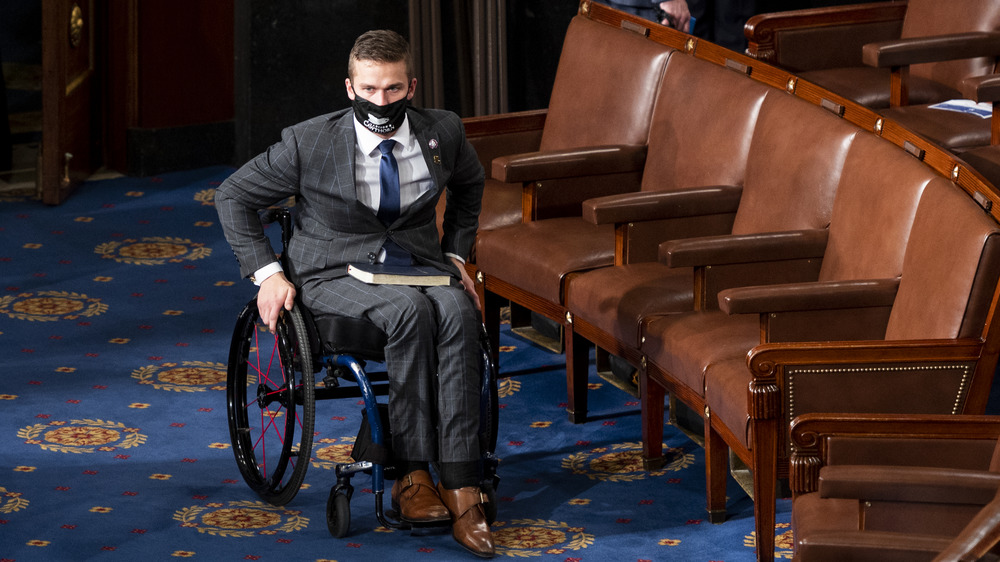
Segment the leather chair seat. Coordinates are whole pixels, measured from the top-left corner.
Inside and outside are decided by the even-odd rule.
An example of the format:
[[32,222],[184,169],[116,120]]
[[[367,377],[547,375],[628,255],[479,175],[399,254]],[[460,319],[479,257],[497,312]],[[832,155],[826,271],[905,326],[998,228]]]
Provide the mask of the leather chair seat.
[[1000,185],[1000,146],[983,146],[974,149],[962,152],[959,156],[973,168],[985,177],[985,179],[995,186]]
[[[820,470],[820,491],[797,496],[793,502],[792,521],[799,542],[806,542],[845,531],[858,531],[859,519],[865,532],[896,533],[915,535],[937,535],[946,538],[957,536],[991,496],[990,490],[957,490],[953,499],[946,497],[933,497],[934,480],[932,476],[910,480],[906,478],[906,470],[912,468],[916,475],[925,471],[917,467],[889,467],[873,465],[844,465],[825,467]],[[893,482],[883,490],[866,482],[865,471]],[[984,496],[982,502],[962,497],[961,493]],[[947,471],[955,470],[958,475],[962,469],[942,469],[943,478],[948,478]],[[860,486],[851,481],[853,474],[861,477]],[[966,473],[981,473],[967,469]],[[847,476],[837,476],[838,472]]]
[[638,349],[640,342],[640,328],[643,318],[655,314],[679,313],[693,310],[692,268],[669,268],[658,262],[642,262],[623,266],[598,269],[584,273],[572,279],[566,297],[566,308],[574,311],[574,315],[629,346]]
[[[720,311],[659,316],[649,319],[643,333],[645,340],[640,347],[647,359],[672,375],[676,380],[704,397],[707,369],[725,360],[738,359],[742,362],[742,368],[746,372],[745,357],[747,351],[759,343],[759,318],[755,315],[743,315],[729,316]],[[740,397],[746,401],[744,388]]]
[[[806,71],[799,74],[800,78],[813,83],[872,109],[881,109],[888,108],[890,104],[890,73],[887,68],[855,67],[836,68],[813,71]],[[962,97],[958,90],[938,82],[917,76],[911,76],[909,82],[909,99],[911,104],[928,104],[950,99],[957,99]]]
[[818,493],[800,495],[794,501],[794,508],[791,514],[791,524],[796,533],[801,529],[813,530],[818,533],[840,531],[850,531],[857,530],[858,508],[858,500],[837,498],[821,498]]
[[909,129],[917,132],[929,140],[942,147],[951,150],[959,150],[965,148],[986,146],[990,144],[991,136],[991,120],[982,118],[975,115],[939,109],[933,109],[925,105],[912,105],[903,107],[892,108],[881,111],[882,115]]
[[561,304],[562,280],[568,273],[612,265],[614,260],[614,225],[592,225],[578,217],[568,217],[520,224],[480,234],[477,244],[478,266],[492,276],[556,304]]
[[705,401],[713,416],[731,430],[749,450],[753,450],[747,406],[748,387],[752,379],[751,373],[747,366],[745,353],[735,357],[724,359],[706,366],[705,371]]
[[[842,562],[846,560],[889,562],[934,562],[938,556],[951,542],[950,537],[863,531],[839,531],[812,535],[809,539],[798,542],[795,560],[813,562]],[[885,548],[886,543],[901,543],[905,545],[889,551]]]

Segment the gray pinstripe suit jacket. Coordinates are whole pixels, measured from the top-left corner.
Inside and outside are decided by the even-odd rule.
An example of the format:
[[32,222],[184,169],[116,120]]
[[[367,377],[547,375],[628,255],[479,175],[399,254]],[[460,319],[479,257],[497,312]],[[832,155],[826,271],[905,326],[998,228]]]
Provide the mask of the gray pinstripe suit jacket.
[[[355,183],[355,135],[352,111],[348,109],[320,116],[285,129],[281,140],[237,170],[217,190],[215,202],[224,232],[238,259],[243,277],[276,260],[274,251],[265,235],[257,211],[296,195],[297,226],[289,248],[290,278],[298,285],[311,278],[334,278],[346,275],[346,263],[368,262],[388,237],[413,254],[417,261],[459,275],[445,252],[467,257],[475,240],[485,173],[465,135],[463,124],[456,114],[447,111],[407,108],[407,116],[434,179],[434,187],[419,198],[396,222],[386,228],[371,210],[358,201]],[[447,189],[447,204],[440,239],[435,219],[435,208],[443,189]]]

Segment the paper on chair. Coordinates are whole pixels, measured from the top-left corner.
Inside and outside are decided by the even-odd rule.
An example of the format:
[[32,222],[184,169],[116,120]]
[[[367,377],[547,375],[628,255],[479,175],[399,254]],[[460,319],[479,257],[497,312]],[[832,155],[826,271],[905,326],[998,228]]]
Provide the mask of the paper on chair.
[[978,116],[983,119],[989,119],[992,115],[992,104],[988,102],[977,103],[971,100],[963,99],[956,99],[943,102],[929,106],[931,108],[970,114]]

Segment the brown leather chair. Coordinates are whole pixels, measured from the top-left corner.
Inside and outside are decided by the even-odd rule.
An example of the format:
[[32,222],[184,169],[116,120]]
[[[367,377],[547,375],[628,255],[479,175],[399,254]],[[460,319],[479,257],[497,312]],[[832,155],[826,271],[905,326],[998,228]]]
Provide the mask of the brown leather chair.
[[[763,233],[825,228],[844,161],[857,129],[803,101],[778,92],[770,92],[764,100],[748,144],[746,168],[740,189],[729,189],[737,194],[734,222],[725,234],[752,235]],[[691,270],[684,268],[673,270],[652,260],[652,253],[620,256],[615,267],[587,271],[569,278],[565,292],[565,305],[570,314],[566,323],[568,381],[574,381],[577,414],[584,396],[590,342],[639,366],[640,326],[641,319],[651,313],[677,313],[693,310],[695,297]],[[586,202],[584,218],[591,223],[628,225],[635,230],[650,218],[656,218],[653,193],[599,198]],[[660,229],[658,241],[697,236],[695,232],[685,233]],[[706,151],[703,165],[708,169],[727,159]],[[750,284],[759,273],[745,270],[741,281]],[[701,113],[691,114],[692,131],[697,131]],[[706,139],[728,149],[721,141],[731,132]],[[675,125],[670,132],[688,130]],[[663,203],[670,203],[670,197],[662,195]],[[695,133],[678,133],[683,139]],[[720,120],[723,124],[735,121],[728,118]],[[803,264],[809,272],[816,266]]]
[[1000,534],[1000,418],[979,416],[833,415],[811,414],[794,419],[791,428],[793,455],[792,487],[795,492],[792,513],[796,561],[811,562],[850,560],[926,560],[945,561],[997,559],[996,545]]
[[[499,332],[499,310],[506,298],[561,323],[565,314],[563,306],[566,283],[576,273],[613,264],[617,245],[628,260],[655,260],[657,243],[667,238],[728,233],[732,227],[758,112],[769,89],[736,73],[677,52],[669,59],[652,116],[647,152],[640,190],[617,197],[598,198],[608,204],[601,206],[599,224],[580,216],[544,219],[481,233],[477,242],[477,264],[486,288],[484,307],[487,329],[496,338]],[[586,371],[568,382],[570,419],[581,423],[586,417]],[[627,215],[633,220],[610,222],[609,214]],[[690,289],[684,301],[690,308]],[[776,91],[775,96],[788,97]]]
[[997,37],[992,32],[1000,29],[1000,4],[991,0],[910,0],[906,2],[891,2],[756,15],[745,26],[751,53],[762,59],[794,71],[803,79],[874,109],[915,104],[928,104],[959,97],[959,84],[962,79],[992,72],[995,64]]
[[[954,152],[959,152],[1000,143],[1000,116],[983,117],[977,114],[949,110],[936,107],[934,103],[886,108],[880,112],[883,116],[926,138],[938,145]],[[997,79],[998,75],[990,73],[985,75],[968,77],[959,81],[957,85],[959,91],[958,98],[977,101],[986,101],[996,103],[1000,98],[1000,83]],[[983,43],[991,43],[990,51],[995,57],[1000,56],[1000,31],[987,34],[968,34],[979,36]]]
[[[476,149],[488,174],[479,228],[483,232],[521,222],[523,215],[554,216],[579,213],[579,202],[588,197],[587,189],[595,184],[617,183],[638,186],[649,128],[649,120],[661,75],[672,48],[648,39],[638,32],[593,21],[584,13],[572,18],[566,34],[547,110],[470,118],[465,120],[468,139]],[[529,203],[522,209],[522,191],[526,188],[540,192],[529,196]],[[582,161],[593,161],[589,167],[580,165]],[[504,163],[493,165],[499,157]]]
[[[730,288],[717,293],[720,310],[659,316],[648,321],[641,348],[647,360],[641,375],[644,453],[651,460],[660,457],[664,388],[689,404],[704,406],[706,463],[710,514],[716,520],[723,508],[729,449],[752,470],[758,543],[762,549],[772,547],[776,480],[787,474],[788,421],[797,414],[816,411],[850,411],[948,413],[982,412],[995,364],[977,363],[984,351],[983,330],[1000,269],[1000,228],[964,191],[940,177],[927,182],[918,175],[917,182],[888,190],[874,189],[864,176],[841,185],[818,282]],[[705,286],[712,287],[711,277],[739,276],[739,263],[767,257],[774,250],[762,247],[759,240],[673,240],[660,249],[667,265],[692,266],[706,276]],[[865,167],[854,162],[845,169],[860,171]],[[916,214],[911,215],[915,195],[920,196]],[[882,160],[867,149],[860,154]],[[914,216],[911,229],[906,217]]]

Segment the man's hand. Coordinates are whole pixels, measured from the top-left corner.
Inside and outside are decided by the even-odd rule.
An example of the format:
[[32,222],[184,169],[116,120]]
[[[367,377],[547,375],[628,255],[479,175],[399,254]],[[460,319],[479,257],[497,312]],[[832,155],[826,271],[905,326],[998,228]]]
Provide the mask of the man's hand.
[[686,0],[669,0],[660,3],[660,7],[670,18],[660,22],[661,24],[673,27],[678,30],[688,34],[689,30],[689,25],[691,17],[689,8]]
[[468,274],[463,263],[459,260],[455,258],[450,258],[459,270],[461,274],[461,278],[463,286],[467,293],[471,295],[475,304],[477,310],[481,310],[481,303],[474,283]]
[[267,324],[270,331],[275,333],[277,321],[282,310],[292,310],[296,294],[295,286],[289,282],[283,273],[279,272],[269,277],[262,282],[258,291],[257,302],[258,308],[262,321]]

